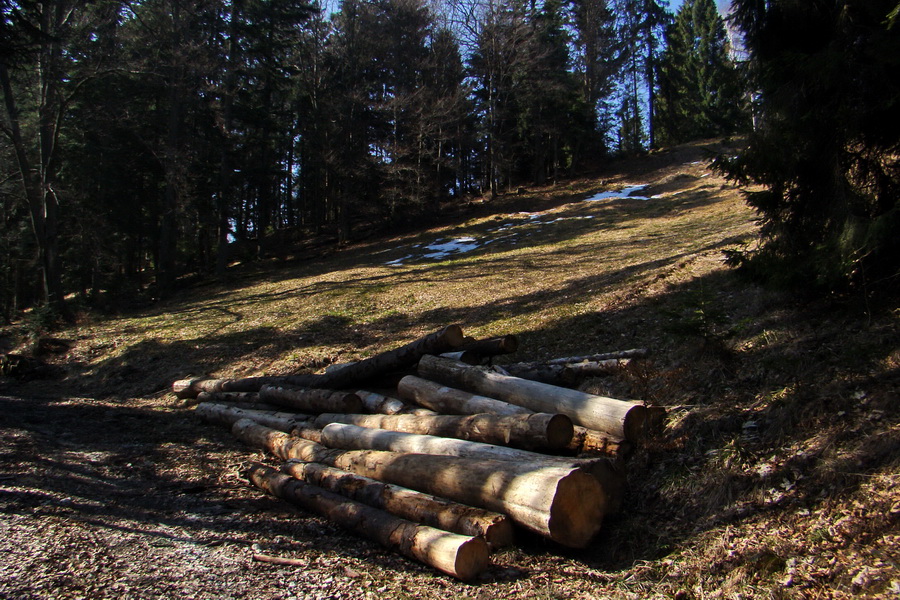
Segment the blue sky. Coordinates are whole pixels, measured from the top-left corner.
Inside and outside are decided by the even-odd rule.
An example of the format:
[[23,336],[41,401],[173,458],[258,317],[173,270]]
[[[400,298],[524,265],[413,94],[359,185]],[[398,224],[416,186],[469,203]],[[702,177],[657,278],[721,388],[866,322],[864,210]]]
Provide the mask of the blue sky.
[[[719,8],[720,13],[724,15],[726,12],[730,4],[730,0],[717,0],[717,4]],[[671,12],[675,13],[684,1],[682,0],[670,0],[670,8]]]

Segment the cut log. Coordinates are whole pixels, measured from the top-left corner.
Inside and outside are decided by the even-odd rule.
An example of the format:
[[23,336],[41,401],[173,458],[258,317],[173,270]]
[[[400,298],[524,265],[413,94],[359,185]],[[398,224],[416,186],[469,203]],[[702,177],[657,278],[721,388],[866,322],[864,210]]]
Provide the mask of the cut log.
[[574,385],[585,378],[590,377],[598,377],[613,374],[628,364],[631,359],[609,359],[602,361],[585,362],[566,364],[531,363],[516,363],[503,365],[494,369],[502,374],[554,385]]
[[377,414],[393,415],[398,414],[410,414],[431,415],[436,414],[434,411],[421,407],[408,404],[398,399],[377,393],[360,390],[355,393],[362,400],[365,410],[370,413]]
[[323,376],[323,382],[317,387],[326,387],[334,389],[349,387],[391,372],[414,366],[421,357],[427,354],[439,354],[453,350],[463,343],[464,337],[460,325],[451,325],[439,331],[425,336],[398,348],[354,363],[350,363],[342,368]]
[[284,388],[266,385],[261,388],[259,394],[261,401],[268,402],[303,412],[312,413],[337,412],[358,413],[362,411],[362,401],[355,393],[342,392],[320,389]]
[[201,402],[224,402],[247,403],[259,403],[260,401],[258,392],[222,392],[216,393],[202,392],[197,396],[197,400]]
[[602,486],[606,496],[606,513],[618,512],[625,484],[624,473],[607,459],[581,459],[569,457],[550,456],[530,451],[465,440],[368,428],[339,423],[333,423],[323,427],[321,431],[321,443],[327,447],[348,450],[374,450],[448,456],[473,459],[511,461],[531,464],[580,468],[595,477]]
[[341,423],[400,432],[438,436],[534,450],[555,450],[569,447],[574,431],[571,421],[567,416],[539,413],[504,416],[487,414],[465,415],[373,415],[327,414],[319,415],[314,422],[315,427],[322,428],[331,423]]
[[[279,412],[284,412],[284,407],[266,403],[258,402],[231,402],[214,400],[210,400],[209,403],[222,405],[247,410],[255,410],[274,413]],[[198,399],[191,400],[194,404],[200,398],[198,395]]]
[[561,357],[552,359],[545,361],[545,364],[571,364],[583,362],[600,362],[613,359],[620,359],[643,358],[649,355],[648,349],[644,348],[632,349],[590,355],[569,357]]
[[248,477],[255,485],[272,494],[321,515],[346,528],[375,541],[408,557],[426,564],[442,572],[465,581],[471,580],[489,567],[488,544],[481,538],[451,533],[398,518],[386,512],[346,498],[306,483],[258,463],[254,463],[248,470]]
[[252,446],[263,448],[286,460],[292,458],[322,463],[382,481],[428,493],[462,503],[506,514],[519,525],[569,547],[585,547],[600,528],[605,504],[605,493],[594,477],[577,468],[532,465],[525,463],[379,451],[347,451],[335,450],[261,426],[250,420],[240,420],[231,428],[235,436]]
[[296,478],[411,521],[464,535],[483,537],[493,549],[512,544],[513,531],[511,521],[504,515],[442,499],[426,494],[317,463],[291,460],[282,467],[282,471]]
[[433,410],[440,414],[473,414],[488,413],[498,415],[522,415],[533,414],[535,411],[493,398],[474,394],[415,376],[407,376],[402,379],[398,386],[398,393],[401,397]]
[[425,336],[396,349],[350,364],[331,373],[283,376],[254,377],[239,379],[194,379],[180,380],[173,383],[173,392],[180,398],[194,398],[201,392],[217,393],[222,392],[258,392],[264,385],[309,388],[324,388],[335,389],[346,388],[391,372],[414,366],[421,356],[428,354],[438,354],[456,349],[464,342],[464,336],[459,325],[451,325],[441,330]]
[[314,417],[310,415],[301,415],[290,413],[243,409],[227,405],[207,402],[202,402],[194,409],[197,415],[207,421],[229,427],[242,418],[247,418],[271,428],[288,433],[299,427],[306,427]]
[[200,378],[175,381],[173,385],[173,391],[178,398],[196,398],[201,392],[216,393],[231,393],[235,392],[246,393],[258,392],[263,385],[291,385],[303,387],[316,387],[322,380],[320,375],[297,375],[277,377],[272,376],[235,379],[206,379]]
[[642,438],[647,410],[640,404],[604,397],[542,383],[499,374],[434,356],[424,356],[419,363],[419,373],[421,377],[513,403],[538,412],[559,413],[569,416],[575,424],[601,431],[632,441]]

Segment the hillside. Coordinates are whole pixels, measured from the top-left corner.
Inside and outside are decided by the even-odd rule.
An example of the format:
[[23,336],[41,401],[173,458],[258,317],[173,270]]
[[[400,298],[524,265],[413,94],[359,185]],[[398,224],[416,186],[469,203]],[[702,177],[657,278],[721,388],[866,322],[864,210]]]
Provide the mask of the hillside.
[[[58,378],[23,382],[0,379],[0,597],[9,598],[656,598],[878,598],[900,594],[900,326],[900,309],[852,299],[798,300],[744,281],[723,264],[723,251],[753,243],[756,222],[737,190],[709,170],[704,145],[695,144],[612,165],[604,174],[473,203],[448,216],[446,225],[351,245],[323,258],[235,266],[228,282],[196,285],[154,308],[107,319],[85,315],[76,326],[53,335],[71,341],[71,349],[45,358],[59,367]],[[172,381],[193,375],[229,377],[311,371],[385,350],[453,322],[475,338],[514,333],[521,342],[516,361],[642,347],[653,355],[618,377],[587,381],[586,390],[663,405],[670,411],[666,431],[630,462],[626,513],[607,520],[599,537],[585,550],[566,550],[525,534],[516,548],[497,553],[489,576],[473,585],[461,584],[263,495],[237,476],[250,453],[224,431],[202,423],[168,394]],[[28,351],[28,327],[23,323],[1,331],[0,351]],[[304,568],[253,563],[251,554],[258,550],[303,561]]]

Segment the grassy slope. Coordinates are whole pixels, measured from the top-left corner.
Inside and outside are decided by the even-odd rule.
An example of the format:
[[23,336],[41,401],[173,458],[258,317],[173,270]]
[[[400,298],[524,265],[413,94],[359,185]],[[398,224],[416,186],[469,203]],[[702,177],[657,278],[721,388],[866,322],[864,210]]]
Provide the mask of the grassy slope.
[[[78,342],[66,360],[67,380],[31,390],[125,401],[141,397],[159,406],[172,380],[190,375],[238,376],[310,370],[384,350],[454,321],[475,337],[514,333],[520,337],[520,360],[638,347],[650,347],[654,357],[618,379],[589,381],[586,388],[611,395],[643,399],[671,407],[667,432],[632,462],[627,514],[609,521],[598,540],[586,551],[568,553],[533,540],[496,558],[507,569],[479,588],[453,588],[460,597],[654,597],[804,597],[900,594],[898,467],[900,463],[898,311],[831,310],[825,301],[802,304],[743,282],[722,265],[722,252],[753,240],[754,218],[736,191],[708,170],[699,144],[661,153],[639,162],[618,164],[604,179],[586,179],[472,206],[445,227],[360,244],[311,263],[244,271],[227,285],[199,286],[148,312],[84,324],[64,334]],[[413,245],[463,236],[496,238],[498,226],[515,224],[516,239],[499,239],[476,251],[445,260],[410,260],[399,266],[385,263],[417,252]],[[595,192],[643,183],[651,200],[579,201]],[[523,211],[559,221],[538,227]],[[425,597],[447,596],[440,586],[419,589]]]

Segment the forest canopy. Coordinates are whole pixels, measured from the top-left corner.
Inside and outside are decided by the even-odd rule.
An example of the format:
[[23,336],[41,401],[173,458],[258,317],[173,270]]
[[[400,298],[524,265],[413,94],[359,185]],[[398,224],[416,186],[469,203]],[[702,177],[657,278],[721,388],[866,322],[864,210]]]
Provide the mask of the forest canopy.
[[[774,158],[821,145],[813,124],[838,115],[845,126],[829,148],[827,182],[843,175],[846,184],[828,207],[850,198],[852,231],[836,226],[838,212],[825,208],[832,242],[853,238],[849,256],[873,256],[897,212],[887,201],[896,185],[896,164],[882,160],[896,150],[896,131],[876,126],[896,109],[896,91],[882,95],[896,57],[896,30],[887,25],[892,2],[736,2],[735,22],[747,38],[748,63],[712,0],[685,0],[673,15],[664,0],[448,0],[346,0],[329,8],[299,0],[95,0],[0,1],[0,81],[3,97],[0,144],[0,315],[7,320],[32,305],[63,316],[74,301],[94,305],[164,297],[185,274],[223,276],[231,262],[275,255],[297,241],[323,238],[340,244],[367,230],[418,222],[472,196],[493,196],[598,167],[611,158],[699,138],[746,133],[755,121],[749,152],[729,167],[737,179],[765,184],[771,196],[750,196],[767,221],[767,236],[778,239],[801,192],[827,180],[819,172],[792,179],[807,163],[775,165]],[[785,56],[775,44],[772,14],[789,15],[813,6],[815,18],[798,30]],[[777,92],[796,77],[830,95]],[[812,73],[835,74],[852,68],[861,81],[828,83]],[[846,4],[868,22],[862,29],[856,16],[839,27],[833,21]],[[795,68],[772,69],[799,53],[809,57]],[[857,31],[873,32],[873,45],[852,45]],[[857,102],[871,102],[876,112],[849,113]],[[793,127],[783,125],[808,106],[810,112]],[[771,135],[784,134],[781,154],[765,150],[780,143]],[[799,238],[788,245],[813,247],[818,241]],[[778,195],[788,203],[767,213]]]

